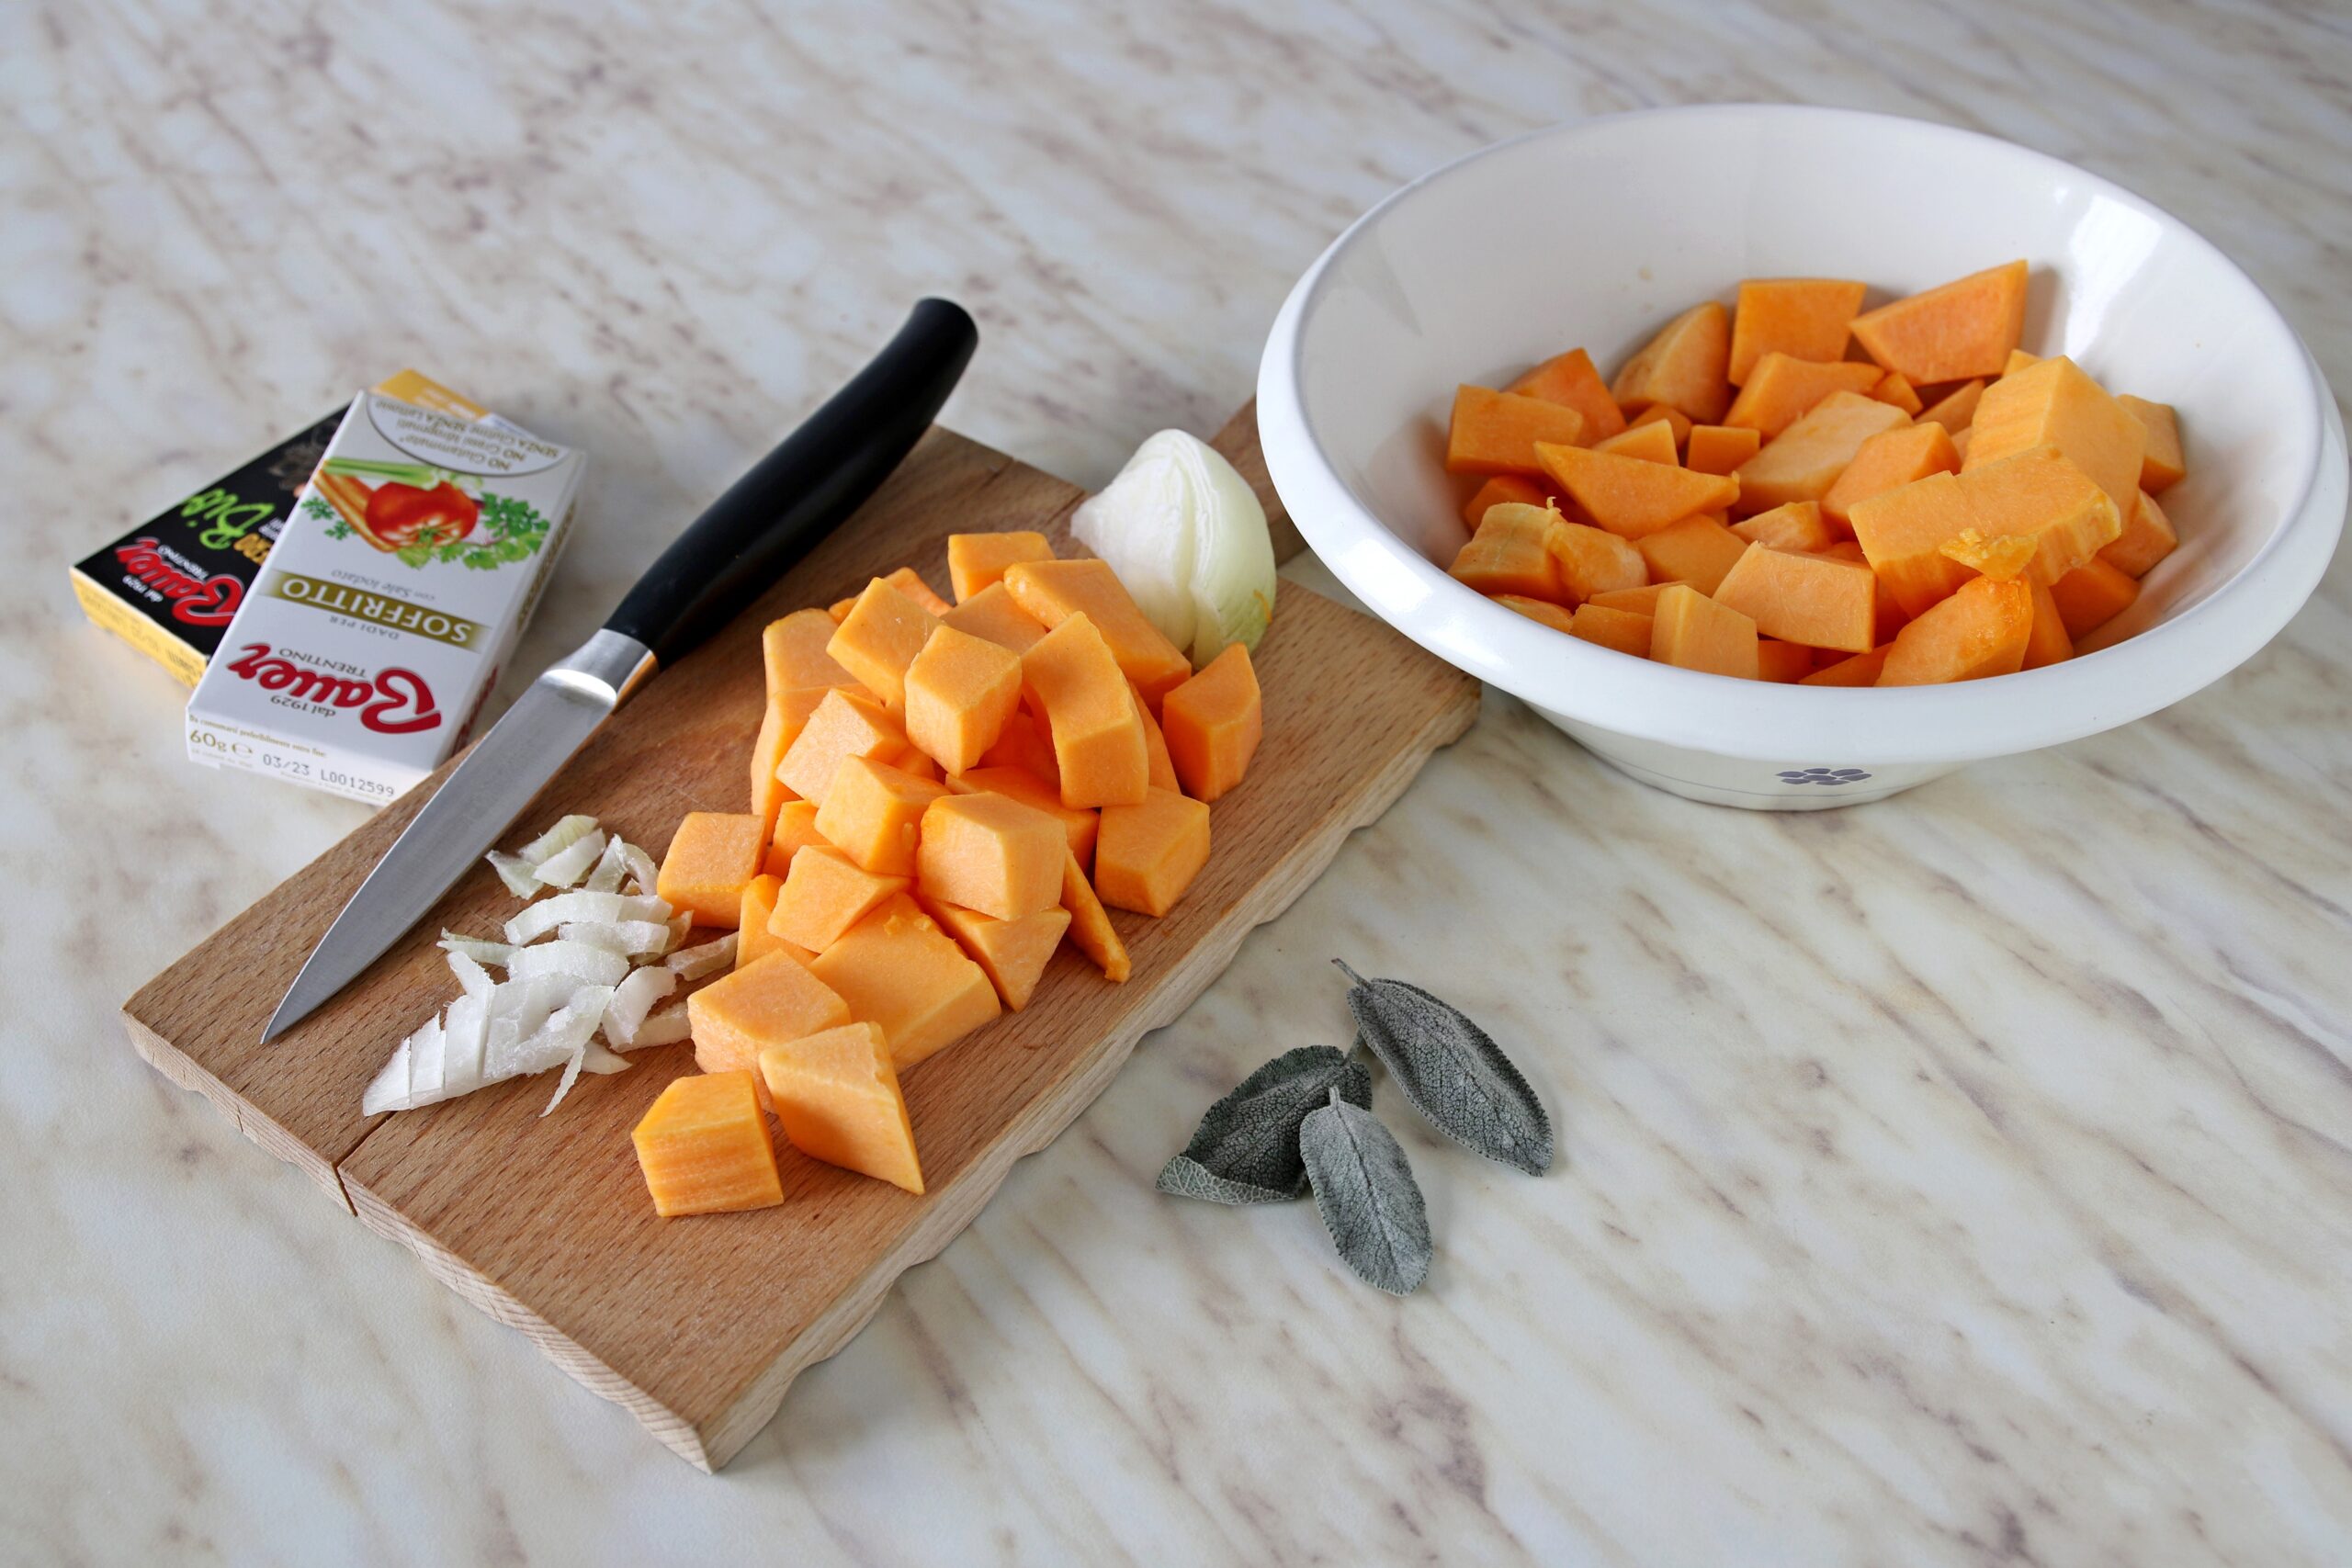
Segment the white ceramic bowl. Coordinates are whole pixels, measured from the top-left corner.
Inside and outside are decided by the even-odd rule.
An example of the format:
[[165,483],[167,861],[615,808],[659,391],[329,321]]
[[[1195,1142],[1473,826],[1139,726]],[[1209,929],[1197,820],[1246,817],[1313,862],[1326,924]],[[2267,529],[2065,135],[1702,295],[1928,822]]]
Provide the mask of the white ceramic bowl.
[[[2342,528],[2347,491],[2345,434],[2324,377],[2270,301],[2222,252],[2178,220],[2103,178],[2004,141],[1940,126],[1853,111],[1725,105],[1610,117],[1544,130],[1473,153],[1400,189],[1351,225],[1299,280],[1277,318],[1260,368],[1258,416],[1270,471],[1287,509],[1327,565],[1374,610],[1423,647],[1517,696],[1626,773],[1691,798],[1762,808],[1809,808],[1877,799],[1973,761],[2061,743],[2125,723],[2194,693],[2251,656],[2288,621],[2319,581]],[[2148,576],[2135,606],[2085,640],[2075,660],[2017,675],[1941,687],[1845,690],[1757,683],[1657,665],[1566,637],[1495,604],[1443,573],[1460,544],[1459,482],[1442,469],[1444,426],[1456,383],[1501,384],[1532,361],[1582,344],[1607,372],[1675,312],[1756,276],[1840,276],[1870,280],[1874,304],[2023,254],[2033,267],[2023,345],[2072,355],[2104,384],[2177,406],[2190,474],[2163,497],[2182,545]]]

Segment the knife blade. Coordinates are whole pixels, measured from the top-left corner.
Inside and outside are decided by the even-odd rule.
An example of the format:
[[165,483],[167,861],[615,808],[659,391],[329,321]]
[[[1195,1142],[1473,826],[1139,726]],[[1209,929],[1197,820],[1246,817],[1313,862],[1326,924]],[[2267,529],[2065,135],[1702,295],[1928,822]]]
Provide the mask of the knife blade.
[[744,608],[873,493],[929,427],[977,347],[977,329],[965,310],[946,299],[924,299],[874,360],[729,489],[665,549],[593,637],[541,674],[447,778],[356,890],[308,957],[262,1033],[265,1044],[286,1032],[362,974],[442,897],[625,700]]

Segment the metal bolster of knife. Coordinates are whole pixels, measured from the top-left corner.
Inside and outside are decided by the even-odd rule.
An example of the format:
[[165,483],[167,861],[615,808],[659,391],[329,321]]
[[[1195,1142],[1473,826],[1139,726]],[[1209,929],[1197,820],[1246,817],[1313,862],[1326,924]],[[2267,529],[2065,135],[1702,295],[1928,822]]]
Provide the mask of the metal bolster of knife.
[[562,685],[580,694],[616,706],[657,671],[660,663],[652,651],[638,640],[609,629],[599,629],[583,644],[544,671],[539,679]]

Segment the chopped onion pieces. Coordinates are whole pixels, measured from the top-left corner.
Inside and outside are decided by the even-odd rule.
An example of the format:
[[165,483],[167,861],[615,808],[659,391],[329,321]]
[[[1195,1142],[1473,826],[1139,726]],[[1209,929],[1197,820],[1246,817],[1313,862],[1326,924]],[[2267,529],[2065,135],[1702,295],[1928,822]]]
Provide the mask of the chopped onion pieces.
[[550,886],[561,888],[573,886],[597,864],[608,841],[601,829],[593,829],[571,844],[551,855],[536,868],[537,879]]
[[574,814],[563,817],[553,826],[521,850],[518,856],[536,870],[552,856],[597,829],[596,819],[589,816]]
[[715,941],[671,953],[664,962],[680,978],[692,981],[730,965],[734,963],[740,934],[731,931]]
[[560,894],[526,908],[505,924],[504,933],[511,943],[525,945],[567,923],[579,922],[610,922],[639,919],[667,921],[673,914],[669,905],[657,897],[575,891]]
[[522,979],[544,976],[563,976],[588,986],[616,987],[629,974],[630,964],[628,957],[603,947],[584,942],[559,940],[518,949],[508,965],[509,979]]

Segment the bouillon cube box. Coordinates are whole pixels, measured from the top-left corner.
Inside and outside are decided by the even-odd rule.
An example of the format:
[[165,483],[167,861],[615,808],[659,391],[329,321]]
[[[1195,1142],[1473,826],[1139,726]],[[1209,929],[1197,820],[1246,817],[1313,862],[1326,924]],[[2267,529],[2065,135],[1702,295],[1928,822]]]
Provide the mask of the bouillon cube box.
[[476,421],[370,390],[354,400],[187,707],[188,748],[194,761],[260,772],[369,802],[386,802],[413,785],[461,744],[543,588],[567,535],[583,469],[581,454],[540,440],[495,417]]

